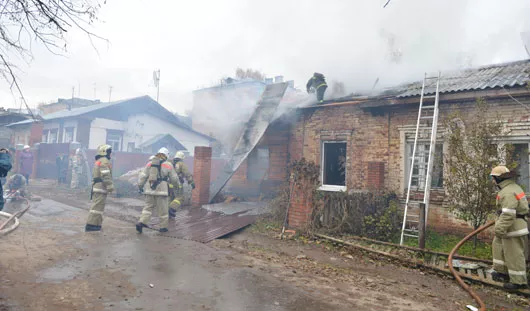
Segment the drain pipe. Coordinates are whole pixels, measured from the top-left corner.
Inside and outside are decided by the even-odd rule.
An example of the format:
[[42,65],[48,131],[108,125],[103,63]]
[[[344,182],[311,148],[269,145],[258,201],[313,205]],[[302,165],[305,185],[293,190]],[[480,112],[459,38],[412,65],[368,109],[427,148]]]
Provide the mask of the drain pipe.
[[470,309],[473,310],[486,311],[486,306],[479,296],[474,292],[472,288],[465,283],[454,268],[453,265],[453,257],[460,247],[467,241],[472,237],[476,235],[495,224],[495,221],[491,221],[475,230],[469,234],[456,245],[452,250],[449,255],[448,259],[448,263],[449,269],[461,287],[468,292],[471,297],[479,304],[480,308],[481,309],[477,309],[471,306],[466,306]]

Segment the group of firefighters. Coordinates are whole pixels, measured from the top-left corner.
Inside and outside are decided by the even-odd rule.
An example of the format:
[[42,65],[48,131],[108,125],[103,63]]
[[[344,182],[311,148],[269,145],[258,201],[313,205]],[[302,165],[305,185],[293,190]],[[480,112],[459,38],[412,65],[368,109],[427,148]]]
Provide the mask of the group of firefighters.
[[[168,232],[169,217],[175,217],[178,209],[184,201],[184,193],[183,186],[186,181],[193,188],[195,187],[193,179],[184,162],[185,155],[182,151],[178,151],[171,160],[168,148],[161,148],[156,154],[150,158],[145,168],[139,173],[138,189],[145,197],[145,205],[136,227],[137,232],[142,233],[144,227],[148,227],[155,208],[160,220],[158,232]],[[90,209],[85,231],[100,231],[102,226],[104,209],[107,195],[115,190],[112,178],[111,163],[112,146],[108,145],[102,145],[98,147],[93,170],[92,198],[93,202]]]

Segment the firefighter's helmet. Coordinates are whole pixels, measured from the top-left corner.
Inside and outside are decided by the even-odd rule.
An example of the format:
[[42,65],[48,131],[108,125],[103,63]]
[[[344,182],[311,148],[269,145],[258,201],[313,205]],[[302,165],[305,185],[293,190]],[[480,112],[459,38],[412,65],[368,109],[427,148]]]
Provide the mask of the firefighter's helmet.
[[184,160],[185,156],[185,155],[183,151],[180,151],[176,152],[174,159],[175,157],[175,159],[179,159]]
[[492,176],[500,176],[504,174],[508,173],[511,171],[505,166],[500,165],[502,166],[497,166],[493,168],[490,174]]
[[100,145],[97,149],[97,155],[104,156],[110,155],[110,154],[112,151],[112,146],[108,145],[104,144],[106,145]]
[[158,152],[157,153],[157,154],[161,154],[165,156],[167,160],[168,157],[169,159],[169,150],[167,148],[163,147],[161,148],[160,148]]

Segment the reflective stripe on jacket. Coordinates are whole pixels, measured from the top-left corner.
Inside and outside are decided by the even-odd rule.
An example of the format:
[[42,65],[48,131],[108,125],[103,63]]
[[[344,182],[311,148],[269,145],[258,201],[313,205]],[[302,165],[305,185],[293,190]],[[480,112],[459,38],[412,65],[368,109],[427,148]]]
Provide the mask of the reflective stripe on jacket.
[[529,234],[527,221],[521,218],[517,218],[517,215],[528,215],[529,211],[528,202],[525,194],[522,188],[516,184],[514,180],[511,179],[502,181],[499,185],[500,190],[497,196],[497,205],[501,210],[501,214],[497,219],[495,225],[495,235],[501,238],[518,237]]
[[95,163],[92,174],[94,180],[95,179],[99,178],[103,181],[94,183],[92,192],[96,193],[101,193],[106,194],[106,193],[114,191],[114,185],[112,180],[112,176],[111,165],[109,159],[104,157],[98,159]]

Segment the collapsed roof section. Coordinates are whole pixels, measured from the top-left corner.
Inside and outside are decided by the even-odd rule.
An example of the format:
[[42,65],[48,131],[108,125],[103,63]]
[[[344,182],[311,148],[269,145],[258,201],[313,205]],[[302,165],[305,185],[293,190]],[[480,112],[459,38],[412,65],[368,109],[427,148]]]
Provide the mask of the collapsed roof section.
[[283,97],[288,86],[288,83],[279,83],[277,84],[267,85],[252,115],[246,125],[238,142],[235,147],[234,151],[230,160],[224,167],[211,187],[209,200],[211,202],[216,195],[221,191],[241,164],[260,141],[269,125],[275,118],[276,111]]

